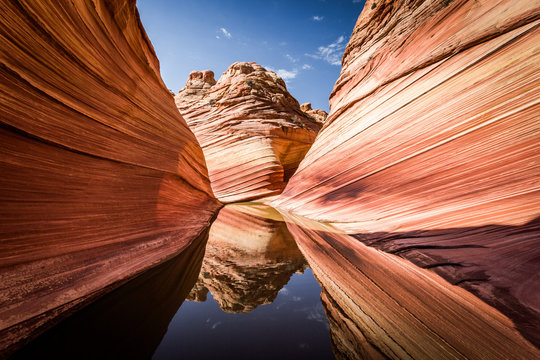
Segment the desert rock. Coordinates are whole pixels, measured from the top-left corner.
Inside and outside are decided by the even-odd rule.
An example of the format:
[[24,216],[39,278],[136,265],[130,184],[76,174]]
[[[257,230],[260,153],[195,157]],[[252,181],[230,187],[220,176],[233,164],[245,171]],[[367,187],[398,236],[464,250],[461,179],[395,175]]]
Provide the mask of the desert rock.
[[134,0],[90,1],[3,1],[1,5],[0,34],[2,45],[0,49],[0,81],[2,124],[0,132],[0,196],[2,205],[0,213],[0,351],[44,329],[72,310],[147,269],[181,252],[208,224],[219,204],[213,197],[201,148],[175,107],[173,100],[160,77],[158,60],[140,22]]
[[321,126],[317,121],[304,113],[295,99],[288,92],[284,81],[274,73],[253,62],[238,62],[231,65],[216,83],[211,71],[195,71],[191,73],[185,87],[175,97],[176,105],[201,144],[205,157],[213,190],[217,198],[224,202],[242,201],[279,194],[313,142],[317,133]]

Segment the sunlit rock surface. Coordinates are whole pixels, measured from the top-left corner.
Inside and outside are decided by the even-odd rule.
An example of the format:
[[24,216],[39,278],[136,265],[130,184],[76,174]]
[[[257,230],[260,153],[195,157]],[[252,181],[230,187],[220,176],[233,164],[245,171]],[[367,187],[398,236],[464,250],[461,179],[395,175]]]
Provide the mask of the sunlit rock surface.
[[540,151],[539,90],[540,82],[539,29],[540,5],[539,1],[373,1],[369,0],[360,16],[344,55],[342,71],[330,98],[331,111],[322,130],[277,203],[281,207],[314,219],[334,222],[353,231],[401,231],[491,225],[521,225],[535,219],[540,207]]
[[0,91],[1,95],[0,166],[0,351],[51,324],[57,317],[110,289],[126,279],[179,253],[209,222],[218,205],[211,192],[201,148],[178,112],[170,95],[159,76],[159,66],[152,47],[141,25],[134,1],[1,1],[0,6]]
[[470,293],[449,283],[431,271],[420,268],[396,256],[366,246],[350,236],[339,232],[330,226],[286,214],[287,226],[322,287],[322,297],[329,323],[335,354],[338,359],[533,359],[540,357],[540,352],[515,329],[511,320]]
[[268,71],[256,63],[237,62],[230,66],[216,83],[212,71],[195,71],[191,73],[185,87],[175,97],[176,105],[199,140],[204,152],[213,189],[217,198],[224,202],[241,201],[279,194],[312,144],[321,125],[314,119],[302,111],[297,101],[289,93],[283,80],[272,71]]
[[314,119],[318,122],[323,123],[326,119],[328,115],[324,110],[318,109],[312,109],[311,103],[305,103],[300,106],[301,110]]
[[540,3],[536,1],[401,1],[368,1],[359,18],[344,55],[342,71],[330,98],[331,112],[315,142],[275,205],[310,218],[332,223],[367,244],[409,259],[416,264],[436,272],[452,283],[468,289],[515,321],[517,328],[536,344],[540,344],[540,257],[538,216],[540,207],[540,105],[540,47]]
[[271,303],[293,274],[304,269],[305,261],[297,246],[291,237],[284,222],[270,219],[272,215],[280,217],[279,213],[265,206],[254,207],[246,205],[229,205],[221,209],[216,220],[212,225],[199,279],[189,295],[188,300],[205,301],[209,290],[212,294],[214,299],[224,311],[232,313],[247,313],[259,306]]

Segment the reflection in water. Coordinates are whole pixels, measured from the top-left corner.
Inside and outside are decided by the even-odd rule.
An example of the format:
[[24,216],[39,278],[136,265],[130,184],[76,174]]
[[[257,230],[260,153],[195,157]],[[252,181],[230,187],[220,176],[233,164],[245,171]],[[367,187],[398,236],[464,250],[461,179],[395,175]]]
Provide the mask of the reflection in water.
[[228,205],[221,210],[211,229],[205,256],[199,278],[188,298],[193,301],[184,303],[171,322],[167,333],[154,355],[154,359],[175,359],[180,355],[187,359],[333,359],[328,325],[320,299],[321,289],[309,268],[305,269],[305,261],[280,215],[268,207],[252,205]]
[[540,353],[516,331],[512,322],[498,311],[465,290],[450,284],[431,271],[419,268],[396,256],[367,247],[348,235],[335,232],[331,227],[289,215],[285,215],[289,229],[318,279],[323,289],[322,297],[331,328],[332,341],[337,358],[350,359],[378,358],[421,359],[538,359]]
[[233,359],[341,359],[540,359],[539,351],[522,337],[508,318],[464,289],[452,285],[431,271],[420,268],[398,257],[366,246],[352,237],[337,232],[329,226],[286,214],[286,221],[273,209],[260,205],[235,204],[223,208],[206,236],[199,239],[178,257],[146,273],[69,318],[16,354],[15,358],[74,358]]
[[78,312],[39,337],[14,355],[14,359],[120,359],[124,358],[139,359],[146,359],[151,357],[166,331],[169,323],[197,279],[201,265],[208,236],[207,230],[178,256],[148,271]]
[[289,280],[292,274],[303,269],[305,261],[288,231],[285,223],[259,217],[244,212],[251,209],[247,206],[230,205],[221,210],[211,229],[208,243],[199,279],[187,300],[204,301],[209,290],[212,294],[214,299],[224,311],[232,313],[248,313],[259,305],[270,304],[275,299],[279,291]]

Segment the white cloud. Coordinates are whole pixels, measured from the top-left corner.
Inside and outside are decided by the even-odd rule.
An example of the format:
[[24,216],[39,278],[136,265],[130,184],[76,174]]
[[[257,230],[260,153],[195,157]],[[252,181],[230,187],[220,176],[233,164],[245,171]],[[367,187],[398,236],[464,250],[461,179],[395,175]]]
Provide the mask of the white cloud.
[[214,36],[217,38],[215,39],[220,39],[220,36],[216,36],[218,35]]
[[336,41],[326,46],[319,46],[315,54],[309,54],[307,53],[304,55],[316,59],[321,59],[329,63],[329,64],[338,66],[341,65],[341,58],[346,45],[344,42],[345,39],[344,36],[340,36]]
[[224,36],[228,39],[231,39],[232,37],[231,33],[227,31],[227,29],[222,27],[222,28],[219,29]]
[[278,69],[276,72],[276,74],[282,78],[284,80],[289,80],[293,79],[297,76],[298,72],[296,69],[294,69],[290,71],[283,69]]
[[279,43],[279,46],[286,46],[287,44],[287,42],[283,41]]
[[304,70],[308,70],[313,68],[311,65],[307,64],[303,64],[302,69]]
[[311,18],[315,21],[322,21],[324,18],[324,16],[314,16]]
[[294,63],[298,62],[298,60],[299,59],[295,58],[289,54],[285,54],[284,56],[290,61]]
[[277,70],[269,66],[263,66],[267,69],[274,72],[284,80],[290,80],[295,78],[298,74],[298,70],[296,69],[289,70],[283,69],[277,69]]

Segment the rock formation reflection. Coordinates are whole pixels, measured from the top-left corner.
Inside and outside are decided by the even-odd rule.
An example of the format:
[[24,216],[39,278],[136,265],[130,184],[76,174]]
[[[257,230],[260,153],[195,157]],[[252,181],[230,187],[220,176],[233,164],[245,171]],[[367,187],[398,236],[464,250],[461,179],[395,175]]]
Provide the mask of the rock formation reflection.
[[187,300],[204,301],[209,290],[212,294],[214,299],[224,311],[232,313],[247,313],[258,306],[271,303],[276,297],[280,289],[288,282],[291,275],[304,269],[305,261],[283,221],[275,210],[262,205],[228,205],[221,210],[211,228],[205,256],[199,278]]
[[440,359],[453,358],[482,359],[539,358],[540,352],[532,345],[514,328],[514,324],[504,315],[464,289],[452,285],[430,270],[422,269],[394,255],[382,252],[364,245],[352,237],[336,232],[331,227],[285,214],[288,227],[322,287],[322,299],[330,325],[332,340],[336,357],[344,359],[384,358],[415,359]]
[[35,340],[14,355],[12,359],[36,359],[40,358],[73,359],[98,359],[111,358],[150,359],[161,341],[171,320],[195,283],[200,269],[208,236],[208,229],[178,256],[148,271],[70,317]]

